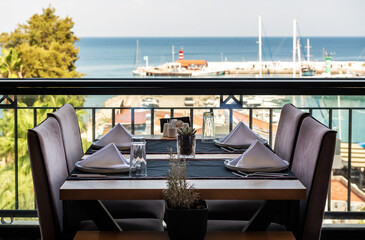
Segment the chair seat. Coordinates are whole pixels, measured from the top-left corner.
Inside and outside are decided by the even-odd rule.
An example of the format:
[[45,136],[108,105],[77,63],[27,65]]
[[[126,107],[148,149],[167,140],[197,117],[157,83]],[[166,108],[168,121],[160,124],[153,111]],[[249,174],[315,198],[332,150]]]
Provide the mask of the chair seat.
[[102,202],[104,205],[115,219],[126,218],[153,218],[162,220],[164,215],[165,207],[165,202],[162,200],[103,200]]
[[264,202],[263,200],[207,200],[208,210],[208,219],[217,220],[250,220],[257,210]]
[[[132,219],[134,218],[131,218],[127,219],[116,219],[116,221],[123,231],[163,231],[163,229],[162,220],[158,219],[148,218],[140,218]],[[87,221],[82,221],[79,225],[78,230],[81,231],[98,231],[98,228],[92,220],[85,220]]]
[[[207,231],[207,232],[226,231],[242,231],[244,228],[248,223],[248,221],[230,220],[208,220]],[[268,228],[267,231],[286,231],[285,227],[279,224],[273,223],[271,223]]]

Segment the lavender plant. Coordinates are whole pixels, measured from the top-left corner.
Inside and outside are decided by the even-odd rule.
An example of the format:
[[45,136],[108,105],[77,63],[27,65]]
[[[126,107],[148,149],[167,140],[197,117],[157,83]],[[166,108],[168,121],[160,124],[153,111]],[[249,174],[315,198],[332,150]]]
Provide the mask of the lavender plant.
[[167,201],[168,207],[172,208],[183,209],[188,209],[196,207],[195,205],[199,198],[199,194],[195,188],[193,184],[188,183],[187,179],[186,170],[186,159],[180,160],[173,154],[170,148],[169,161],[171,169],[167,172],[167,189],[163,189],[163,194],[166,201]]

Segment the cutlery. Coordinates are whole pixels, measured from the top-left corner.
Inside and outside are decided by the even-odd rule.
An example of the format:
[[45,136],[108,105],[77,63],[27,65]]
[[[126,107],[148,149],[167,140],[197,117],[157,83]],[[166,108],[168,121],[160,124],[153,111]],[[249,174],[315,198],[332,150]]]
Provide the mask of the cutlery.
[[92,178],[103,178],[108,177],[107,175],[99,174],[71,174],[71,177],[82,177],[89,178],[87,177]]
[[231,147],[226,147],[233,151],[243,152],[245,149],[239,149]]
[[268,176],[266,175],[275,176],[289,176],[289,174],[287,173],[280,173],[266,172],[262,172],[246,173],[238,170],[238,172],[242,174],[247,176],[256,175],[263,175]]
[[232,174],[233,174],[240,177],[244,178],[248,177],[247,176],[239,174],[240,173],[232,172]]
[[233,151],[221,146],[220,148],[225,151],[232,153],[235,151]]
[[263,173],[249,173],[251,174],[244,173],[239,171],[239,173],[235,172],[232,172],[232,174],[233,174],[240,177],[246,178],[258,176],[259,177],[282,177],[289,176],[289,174],[285,173],[279,174]]

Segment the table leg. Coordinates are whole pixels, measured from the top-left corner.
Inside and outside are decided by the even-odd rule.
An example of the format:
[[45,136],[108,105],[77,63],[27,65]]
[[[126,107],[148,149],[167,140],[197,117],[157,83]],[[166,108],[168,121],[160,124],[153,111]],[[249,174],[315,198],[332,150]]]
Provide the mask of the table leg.
[[123,231],[106,208],[103,203],[99,200],[86,200],[84,201],[80,201],[83,205],[91,219],[95,222],[100,231]]
[[256,212],[252,217],[249,222],[242,231],[265,231],[273,220],[276,215],[278,209],[279,209],[280,205],[280,201],[274,200],[266,200]]
[[287,230],[292,232],[296,238],[298,238],[300,230],[301,223],[300,220],[300,201],[296,200],[291,200],[293,201],[287,201],[286,214],[286,221],[285,223]]

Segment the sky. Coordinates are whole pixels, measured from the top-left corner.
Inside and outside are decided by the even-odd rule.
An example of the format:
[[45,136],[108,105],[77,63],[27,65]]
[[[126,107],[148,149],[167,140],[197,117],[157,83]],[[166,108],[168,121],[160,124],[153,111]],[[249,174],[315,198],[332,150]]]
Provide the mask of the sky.
[[264,29],[264,36],[291,36],[293,31],[292,22],[296,17],[301,35],[306,36],[365,36],[365,0],[232,0],[101,0],[0,0],[0,33],[13,31],[17,24],[26,22],[33,14],[42,12],[42,8],[52,5],[56,10],[56,14],[62,17],[70,16],[76,22],[73,30],[78,37],[144,37],[195,36],[204,37],[219,36],[223,37],[234,36],[258,36],[258,15],[261,15]]

